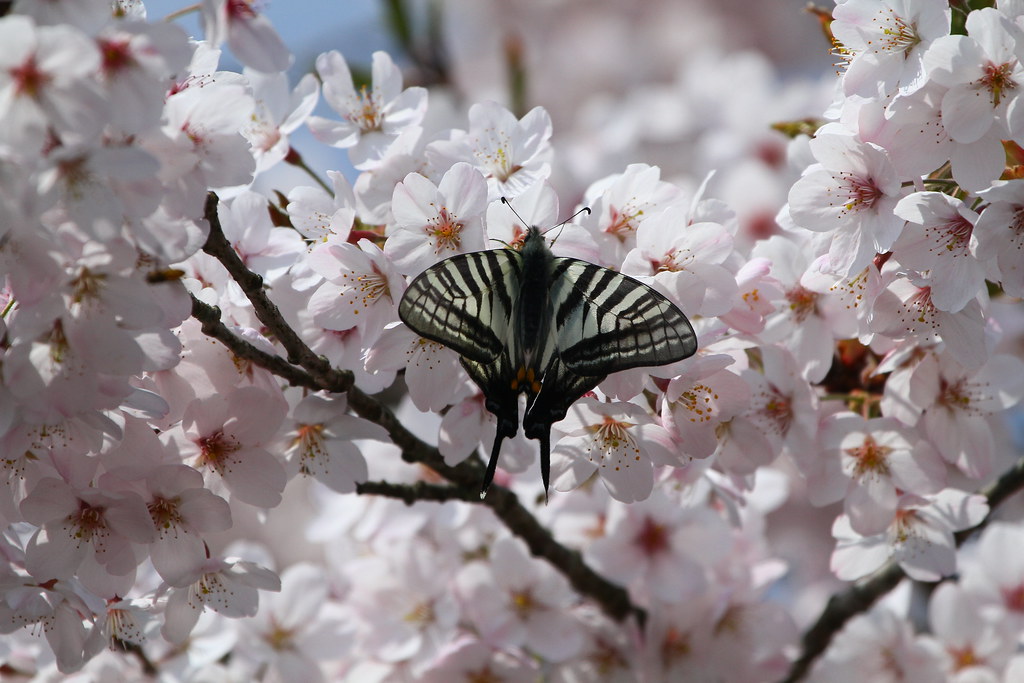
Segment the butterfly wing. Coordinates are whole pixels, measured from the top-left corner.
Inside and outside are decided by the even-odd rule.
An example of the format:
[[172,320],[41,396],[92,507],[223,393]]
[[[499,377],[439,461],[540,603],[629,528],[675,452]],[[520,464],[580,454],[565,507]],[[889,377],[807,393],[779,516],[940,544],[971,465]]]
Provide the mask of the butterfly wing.
[[598,376],[637,367],[665,365],[692,356],[697,350],[696,336],[689,321],[674,303],[652,288],[626,275],[577,259],[555,258],[551,301],[557,352],[566,369],[580,376]]
[[487,363],[496,359],[505,347],[512,313],[519,292],[519,278],[522,268],[520,255],[511,249],[497,249],[457,255],[428,268],[411,282],[399,305],[399,318],[419,335],[447,346],[464,358],[479,363]]
[[479,386],[485,397],[485,407],[497,417],[496,435],[482,485],[481,496],[485,494],[493,478],[503,438],[515,438],[519,424],[519,387],[514,383],[515,374],[506,349],[492,361],[487,363],[480,363],[463,357],[460,361],[473,381]]
[[593,389],[604,379],[606,375],[592,376],[579,375],[569,370],[556,355],[551,361],[544,375],[540,392],[532,396],[523,419],[524,432],[527,437],[540,440],[540,461],[542,480],[545,492],[548,490],[550,465],[550,430],[552,424],[564,419],[570,406],[582,396]]
[[525,435],[541,441],[541,466],[543,483],[547,491],[550,463],[550,430],[552,424],[564,419],[570,406],[584,394],[593,389],[611,373],[636,367],[664,365],[692,356],[697,350],[696,336],[688,320],[678,307],[657,291],[634,279],[611,270],[576,259],[557,258],[553,260],[552,281],[549,301],[552,339],[544,348],[550,350],[540,392],[532,397],[523,420]]

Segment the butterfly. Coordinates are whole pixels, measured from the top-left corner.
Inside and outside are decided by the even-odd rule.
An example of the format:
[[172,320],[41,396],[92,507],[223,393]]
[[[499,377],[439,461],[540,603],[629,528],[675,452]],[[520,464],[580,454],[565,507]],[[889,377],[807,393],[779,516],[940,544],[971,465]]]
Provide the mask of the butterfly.
[[541,474],[545,493],[549,485],[551,425],[563,419],[574,402],[605,379],[608,374],[637,367],[664,365],[687,358],[697,352],[696,334],[687,318],[674,303],[649,286],[621,273],[578,259],[553,256],[541,229],[530,226],[520,250],[507,247],[456,255],[431,266],[412,280],[399,305],[399,319],[422,337],[447,346],[460,355],[461,364],[485,396],[485,407],[498,418],[496,436],[480,492],[483,498],[493,478],[502,441],[516,436],[519,426],[519,394],[528,395],[522,425],[526,438],[539,440]]

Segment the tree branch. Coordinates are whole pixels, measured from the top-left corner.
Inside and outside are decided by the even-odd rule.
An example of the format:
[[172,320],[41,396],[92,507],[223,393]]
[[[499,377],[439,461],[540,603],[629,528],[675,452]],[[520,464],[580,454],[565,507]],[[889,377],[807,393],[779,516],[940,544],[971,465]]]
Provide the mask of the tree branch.
[[254,362],[294,385],[336,393],[347,393],[349,407],[354,413],[383,427],[401,450],[403,461],[426,465],[456,485],[451,487],[425,483],[403,486],[378,482],[367,482],[357,485],[357,492],[397,497],[409,504],[417,500],[441,501],[458,500],[488,505],[513,534],[521,538],[535,556],[542,557],[565,575],[577,591],[597,602],[610,617],[620,621],[632,615],[643,625],[646,615],[642,609],[632,604],[627,591],[597,574],[583,562],[580,554],[561,545],[520,502],[513,492],[498,485],[491,486],[485,499],[481,500],[477,492],[483,476],[483,464],[478,458],[470,458],[455,466],[447,465],[437,448],[425,443],[405,428],[387,406],[355,387],[353,373],[333,368],[327,360],[313,352],[288,324],[264,290],[262,278],[248,269],[223,234],[217,213],[218,197],[212,191],[207,198],[205,216],[210,226],[209,238],[202,249],[221,263],[247,296],[258,318],[288,354],[287,360],[256,348],[233,333],[220,319],[220,311],[193,298],[193,316],[201,322],[204,334],[220,341],[239,357]]
[[[827,649],[833,638],[851,618],[868,610],[879,599],[898,585],[905,575],[898,563],[890,562],[869,578],[852,586],[844,592],[831,597],[825,609],[815,623],[803,636],[802,654],[793,664],[783,683],[794,683],[804,678],[814,662]],[[1011,495],[1024,489],[1024,457],[1004,473],[992,484],[979,492],[986,497],[990,509],[984,520],[976,526],[955,534],[957,547],[982,529],[992,520],[995,509]]]

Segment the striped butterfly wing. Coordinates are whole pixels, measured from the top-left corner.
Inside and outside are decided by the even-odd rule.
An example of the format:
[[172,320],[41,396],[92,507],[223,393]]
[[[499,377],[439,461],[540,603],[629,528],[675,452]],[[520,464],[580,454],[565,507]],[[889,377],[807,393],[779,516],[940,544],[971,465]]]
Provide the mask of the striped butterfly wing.
[[593,376],[578,375],[567,368],[556,355],[551,360],[545,372],[541,389],[538,394],[531,396],[523,421],[524,434],[529,438],[540,440],[540,462],[542,481],[546,493],[548,489],[550,474],[550,429],[552,424],[565,418],[568,410],[581,396],[592,390],[605,379],[605,375]]
[[564,419],[570,406],[584,394],[592,390],[611,373],[636,367],[665,365],[693,355],[697,349],[696,336],[688,320],[676,305],[654,289],[630,277],[590,263],[570,258],[555,258],[553,262],[549,306],[552,341],[545,347],[553,349],[545,371],[541,391],[530,399],[523,421],[526,437],[540,440],[542,480],[547,491],[550,465],[550,429],[552,424]]
[[567,258],[556,258],[550,302],[555,329],[557,352],[566,369],[580,376],[601,376],[636,367],[665,365],[687,358],[697,351],[697,339],[690,322],[674,303],[652,288],[626,275],[583,261]]
[[421,336],[451,348],[464,358],[479,363],[492,362],[505,349],[512,312],[519,292],[519,278],[522,268],[520,255],[511,249],[497,249],[456,255],[428,268],[411,282],[399,305],[399,318],[410,328]]
[[482,496],[487,490],[494,476],[502,441],[506,438],[515,438],[519,427],[519,390],[513,383],[516,372],[506,349],[490,362],[482,363],[462,357],[461,362],[470,377],[480,388],[485,398],[485,408],[497,417],[496,435],[481,488]]

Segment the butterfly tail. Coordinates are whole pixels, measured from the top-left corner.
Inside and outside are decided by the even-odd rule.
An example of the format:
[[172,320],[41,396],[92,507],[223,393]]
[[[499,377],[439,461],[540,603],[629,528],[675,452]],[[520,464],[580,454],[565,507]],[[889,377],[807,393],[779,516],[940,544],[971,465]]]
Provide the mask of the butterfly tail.
[[548,496],[550,472],[550,424],[545,427],[538,436],[540,443],[540,463],[542,480],[546,504],[548,500]]
[[501,444],[505,436],[504,432],[500,428],[497,432],[492,450],[485,473],[480,495],[481,500],[485,497],[488,489],[493,480],[500,451]]

